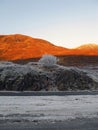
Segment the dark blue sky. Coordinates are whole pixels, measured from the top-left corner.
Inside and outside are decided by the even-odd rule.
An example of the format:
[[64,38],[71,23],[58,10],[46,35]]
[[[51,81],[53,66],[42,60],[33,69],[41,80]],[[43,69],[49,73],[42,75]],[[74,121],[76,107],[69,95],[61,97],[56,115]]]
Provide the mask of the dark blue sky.
[[98,0],[0,0],[0,34],[13,34],[17,33],[29,35],[33,37],[36,37],[45,39],[55,44],[67,47],[73,47],[86,43],[98,43]]

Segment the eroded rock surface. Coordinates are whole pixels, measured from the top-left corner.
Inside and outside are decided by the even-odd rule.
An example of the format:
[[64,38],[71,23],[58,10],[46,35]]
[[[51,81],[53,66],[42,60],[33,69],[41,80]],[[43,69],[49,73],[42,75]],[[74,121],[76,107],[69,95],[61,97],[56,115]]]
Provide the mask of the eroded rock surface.
[[93,77],[89,75],[81,69],[76,68],[72,67],[65,67],[57,65],[56,65],[53,67],[49,68],[45,68],[38,64],[29,64],[23,65],[15,64],[11,62],[1,62],[0,65],[0,90],[20,91],[39,91],[43,90],[48,91],[56,91],[61,90],[59,91],[74,90],[85,90],[90,89],[88,90],[97,89],[98,87],[98,83],[97,81],[93,79]]

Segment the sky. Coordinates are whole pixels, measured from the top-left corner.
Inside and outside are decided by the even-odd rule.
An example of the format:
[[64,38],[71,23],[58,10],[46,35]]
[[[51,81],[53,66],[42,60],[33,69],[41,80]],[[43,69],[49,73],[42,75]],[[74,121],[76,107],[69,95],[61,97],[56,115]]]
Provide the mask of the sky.
[[98,45],[98,0],[0,0],[0,35],[11,34],[23,34],[31,36],[37,38],[39,38],[47,40],[56,45],[65,47],[69,48],[73,48],[82,45],[80,44],[93,43],[97,43]]

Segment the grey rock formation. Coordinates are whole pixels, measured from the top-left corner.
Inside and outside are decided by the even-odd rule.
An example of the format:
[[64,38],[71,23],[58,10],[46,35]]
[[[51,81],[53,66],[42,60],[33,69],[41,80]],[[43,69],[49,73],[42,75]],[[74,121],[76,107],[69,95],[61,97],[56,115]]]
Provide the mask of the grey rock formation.
[[20,65],[9,62],[1,62],[0,65],[0,90],[18,91],[42,91],[40,90],[51,91],[58,90],[63,91],[70,90],[74,90],[97,89],[98,83],[92,77],[88,76],[88,74],[82,70],[81,70],[74,68],[65,67],[57,66],[48,68],[44,68],[39,65],[35,64],[35,65],[32,64]]
[[40,87],[43,85],[41,85],[43,81],[41,79],[39,82],[39,79],[43,78],[41,77],[45,78],[47,76],[45,75],[39,75],[39,72],[38,71],[33,69],[32,67],[32,69],[29,67],[24,65],[20,65],[14,64],[13,63],[9,64],[5,62],[6,63],[1,63],[0,66],[0,90],[14,90],[18,91],[29,90],[39,90],[43,89]]
[[84,72],[79,70],[78,71],[75,69],[71,69],[67,70],[60,70],[60,72],[58,72],[58,76],[56,76],[56,84],[59,90],[63,91],[68,90],[90,90],[97,89],[98,87],[98,83]]

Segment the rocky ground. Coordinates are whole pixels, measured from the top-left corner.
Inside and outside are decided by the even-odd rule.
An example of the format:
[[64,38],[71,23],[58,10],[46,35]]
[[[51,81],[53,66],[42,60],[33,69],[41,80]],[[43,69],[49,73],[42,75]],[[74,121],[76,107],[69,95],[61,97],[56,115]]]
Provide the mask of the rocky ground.
[[97,78],[98,80],[98,75],[96,70],[98,69],[97,66],[95,70],[89,67],[85,68],[67,67],[62,66],[58,65],[54,65],[54,66],[48,68],[44,67],[36,62],[32,62],[24,65],[15,64],[11,62],[0,62],[0,90],[19,91],[58,91],[77,90],[94,90],[98,89],[98,83]]
[[[95,130],[95,128],[98,128],[98,95],[76,95],[72,96],[73,95],[69,96],[13,96],[1,96],[0,99],[0,128],[1,130],[5,128],[7,130],[18,128],[18,129],[19,130],[19,128],[26,129],[26,128],[39,129],[56,129],[61,128],[61,129],[65,128],[69,130],[75,129],[76,130],[80,129],[81,130]],[[88,128],[90,129],[85,129]]]

